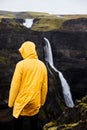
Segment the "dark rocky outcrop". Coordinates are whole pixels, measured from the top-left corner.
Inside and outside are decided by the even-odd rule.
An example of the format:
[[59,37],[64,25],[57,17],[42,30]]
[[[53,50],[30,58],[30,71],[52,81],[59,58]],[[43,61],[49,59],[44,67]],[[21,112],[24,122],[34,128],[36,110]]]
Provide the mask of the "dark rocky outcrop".
[[76,106],[74,108],[70,108],[69,110],[69,108],[65,110],[57,120],[53,121],[52,121],[44,126],[43,130],[51,130],[49,129],[56,130],[86,130],[87,128],[87,96],[85,97],[80,100],[76,101]]
[[[18,51],[18,49],[22,43],[26,40],[30,40],[36,43],[37,48],[37,52],[39,56],[39,60],[40,59],[45,62],[44,57],[43,46],[44,41],[43,37],[47,37],[49,40],[52,48],[54,63],[55,67],[62,72],[68,83],[69,83],[74,102],[75,102],[76,99],[80,99],[84,96],[87,95],[87,46],[87,16],[62,16],[60,17],[47,14],[39,14],[30,13],[26,12],[26,13],[21,12],[21,13],[4,12],[0,12],[0,65],[0,84],[1,90],[0,88],[0,104],[2,104],[1,102],[7,100],[8,98],[8,94],[12,77],[16,63],[20,60],[21,60],[21,57]],[[49,75],[49,90],[46,103],[43,109],[41,109],[39,117],[42,124],[43,125],[51,120],[57,119],[61,114],[62,112],[60,108],[57,103],[57,99],[58,100],[56,95],[55,84],[52,76],[48,73]],[[34,22],[31,28],[27,28],[23,25],[24,19],[26,19],[27,18],[34,18]]]

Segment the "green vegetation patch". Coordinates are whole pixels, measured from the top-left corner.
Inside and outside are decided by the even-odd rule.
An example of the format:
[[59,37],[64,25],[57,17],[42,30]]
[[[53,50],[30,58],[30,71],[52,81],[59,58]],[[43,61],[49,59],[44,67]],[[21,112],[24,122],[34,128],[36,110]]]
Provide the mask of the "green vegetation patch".
[[0,56],[0,62],[4,62],[7,61],[7,58],[3,56]]
[[64,21],[64,19],[53,18],[49,18],[45,17],[47,18],[42,18],[37,20],[33,25],[31,29],[33,30],[44,31],[58,30],[62,25],[62,24]]

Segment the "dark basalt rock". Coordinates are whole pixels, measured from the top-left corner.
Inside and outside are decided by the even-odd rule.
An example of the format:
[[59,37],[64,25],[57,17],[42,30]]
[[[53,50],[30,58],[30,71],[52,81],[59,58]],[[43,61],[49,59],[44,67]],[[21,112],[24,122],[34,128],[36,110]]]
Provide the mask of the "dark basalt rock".
[[84,31],[87,30],[87,19],[85,18],[80,18],[76,19],[71,19],[67,21],[64,22],[61,28],[61,29],[65,30],[78,31],[76,32],[80,31]]
[[43,130],[48,130],[52,129],[53,130],[65,130],[69,129],[70,130],[86,130],[87,128],[87,96],[83,98],[82,99],[77,101],[75,107],[73,108],[69,108],[71,109],[67,108],[56,121],[52,121],[44,126]]

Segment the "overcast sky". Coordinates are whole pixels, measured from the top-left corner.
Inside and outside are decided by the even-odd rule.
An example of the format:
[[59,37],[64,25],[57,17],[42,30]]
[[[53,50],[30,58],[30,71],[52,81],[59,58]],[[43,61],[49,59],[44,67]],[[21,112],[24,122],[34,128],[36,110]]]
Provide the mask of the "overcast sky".
[[9,11],[14,11],[18,12],[25,11],[42,12],[45,12],[55,14],[87,14],[87,0],[0,0],[0,10]]

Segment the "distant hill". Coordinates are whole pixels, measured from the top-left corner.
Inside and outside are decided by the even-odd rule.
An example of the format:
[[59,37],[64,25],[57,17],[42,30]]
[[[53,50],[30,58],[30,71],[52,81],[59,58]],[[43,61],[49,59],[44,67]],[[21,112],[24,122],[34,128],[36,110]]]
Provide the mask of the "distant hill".
[[[87,15],[54,15],[46,13],[36,12],[16,12],[4,11],[0,11],[0,21],[3,19],[28,19],[32,18],[34,19],[33,21],[33,25],[31,29],[37,31],[44,31],[59,30],[57,29],[62,30],[60,29],[64,30],[62,29],[66,30],[65,29],[67,30],[71,30],[74,28],[72,27],[71,26],[72,25],[67,24],[68,25],[66,29],[66,27],[64,23],[67,21],[72,20],[84,19],[82,18],[86,19],[87,17]],[[62,24],[63,25],[64,24],[64,28],[63,28]]]

